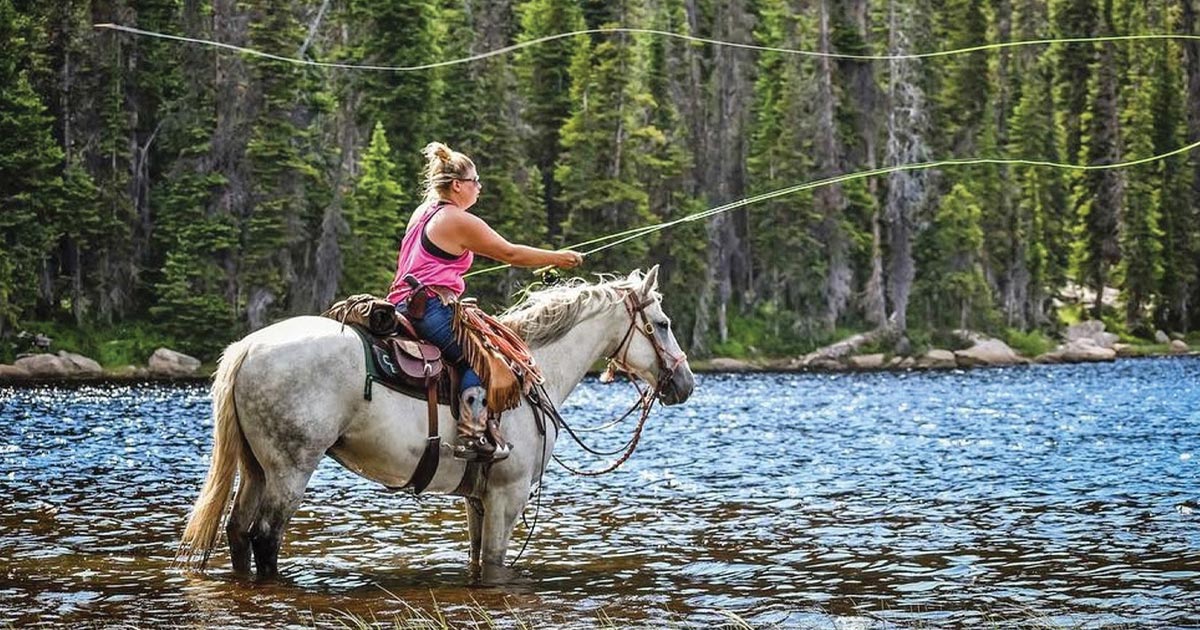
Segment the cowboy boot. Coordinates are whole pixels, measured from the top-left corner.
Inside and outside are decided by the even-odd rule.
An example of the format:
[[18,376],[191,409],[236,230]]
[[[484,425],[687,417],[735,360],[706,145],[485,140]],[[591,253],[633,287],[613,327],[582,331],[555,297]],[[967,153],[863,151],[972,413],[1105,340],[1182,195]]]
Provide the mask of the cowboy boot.
[[496,414],[488,413],[487,417],[486,434],[492,444],[496,445],[495,450],[494,459],[498,460],[506,458],[511,453],[511,444],[505,440],[500,427],[500,414]]
[[457,442],[453,451],[456,458],[468,461],[494,461],[507,456],[507,450],[500,454],[493,443],[488,440],[486,436],[488,413],[486,406],[486,389],[481,386],[467,387],[461,394],[461,403],[457,427]]

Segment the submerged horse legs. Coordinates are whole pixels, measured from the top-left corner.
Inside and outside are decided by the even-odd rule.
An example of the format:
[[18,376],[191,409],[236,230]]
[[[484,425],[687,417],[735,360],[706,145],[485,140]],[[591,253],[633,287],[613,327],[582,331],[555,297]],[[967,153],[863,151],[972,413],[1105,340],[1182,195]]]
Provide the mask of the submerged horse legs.
[[314,467],[306,472],[293,471],[287,476],[272,477],[268,472],[264,492],[259,504],[257,514],[251,529],[250,538],[258,577],[262,579],[271,578],[278,576],[278,555],[284,529],[297,508],[303,496],[304,489]]
[[464,503],[466,508],[468,529],[470,544],[470,566],[475,567],[480,566],[480,560],[482,540],[483,514],[483,504],[480,499],[472,497],[464,497]]
[[503,486],[490,485],[483,499],[483,514],[481,532],[480,561],[484,582],[505,582],[511,577],[511,573],[505,565],[506,554],[512,532],[528,498],[529,483],[512,482]]
[[251,570],[251,531],[261,501],[264,483],[263,471],[255,461],[241,467],[242,474],[226,529],[234,572],[248,576]]

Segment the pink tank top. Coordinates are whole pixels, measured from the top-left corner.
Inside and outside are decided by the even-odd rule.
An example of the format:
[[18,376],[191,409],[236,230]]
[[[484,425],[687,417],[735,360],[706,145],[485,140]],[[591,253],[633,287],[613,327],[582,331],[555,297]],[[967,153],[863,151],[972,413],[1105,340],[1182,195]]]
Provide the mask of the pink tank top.
[[443,251],[432,242],[425,233],[428,222],[443,206],[445,202],[439,201],[424,206],[417,222],[403,237],[398,256],[396,273],[387,296],[389,303],[398,304],[407,299],[413,290],[403,278],[410,273],[424,285],[445,287],[460,296],[466,287],[463,276],[472,265],[474,256],[469,250],[456,257]]

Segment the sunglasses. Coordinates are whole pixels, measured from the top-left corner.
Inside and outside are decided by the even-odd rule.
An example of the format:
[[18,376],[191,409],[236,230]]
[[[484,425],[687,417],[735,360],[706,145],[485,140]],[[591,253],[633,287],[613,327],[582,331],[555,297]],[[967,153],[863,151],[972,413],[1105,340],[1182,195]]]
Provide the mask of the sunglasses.
[[477,185],[481,185],[480,177],[476,176],[472,178],[463,178],[459,177],[453,178],[459,181],[472,182]]

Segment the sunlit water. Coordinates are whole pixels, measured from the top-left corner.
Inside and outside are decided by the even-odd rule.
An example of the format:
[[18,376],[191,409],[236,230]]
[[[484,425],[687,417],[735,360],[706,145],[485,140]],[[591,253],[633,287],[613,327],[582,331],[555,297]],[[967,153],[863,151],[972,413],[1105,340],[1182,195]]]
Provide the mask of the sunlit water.
[[[789,627],[966,627],[1013,622],[1088,627],[1112,625],[1187,627],[1200,621],[1200,360],[1157,359],[1082,366],[1042,366],[943,373],[702,375],[688,404],[657,410],[633,459],[613,475],[583,479],[551,466],[536,530],[518,566],[521,582],[499,588],[471,585],[464,515],[458,500],[442,497],[416,499],[382,490],[326,460],[285,536],[278,583],[234,580],[223,545],[208,575],[185,574],[170,567],[176,540],[204,473],[210,441],[207,390],[202,386],[111,386],[0,388],[0,626],[67,625],[302,627],[338,625],[340,612],[387,621],[410,605],[461,620],[483,608],[503,624],[519,618],[537,627],[592,627],[606,614],[616,626],[708,625],[730,611],[757,625]],[[598,424],[630,403],[630,390],[587,381],[563,410],[576,425]],[[558,452],[573,463],[595,468],[603,462],[562,441]],[[618,444],[632,427],[624,424],[600,443]],[[516,549],[528,530],[518,526]]]

